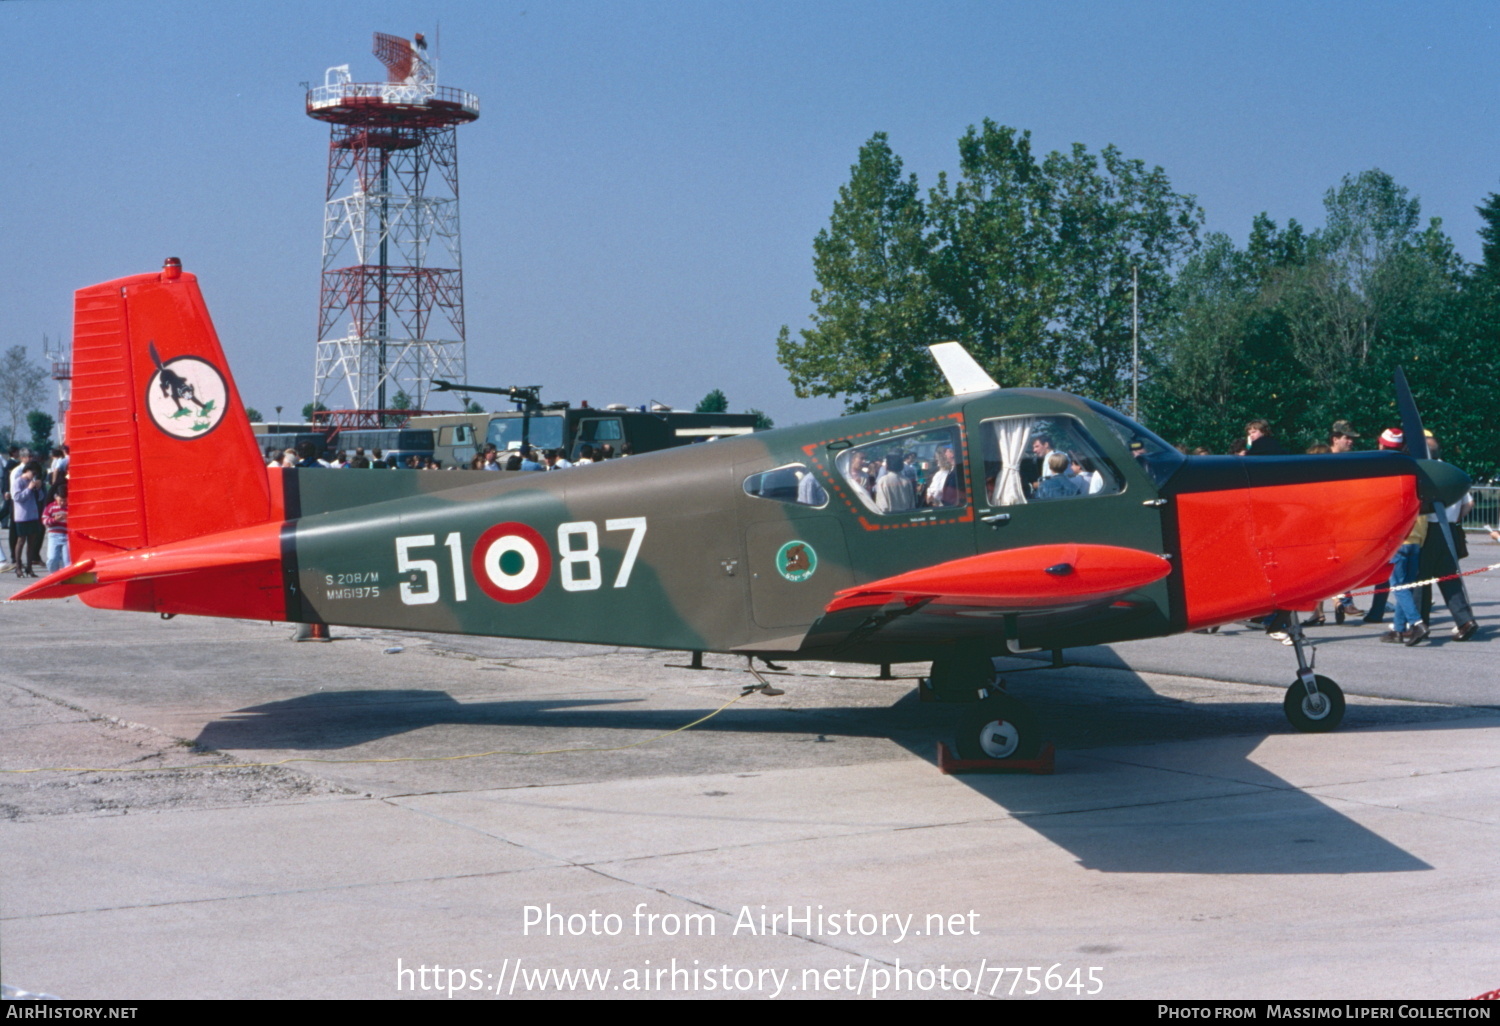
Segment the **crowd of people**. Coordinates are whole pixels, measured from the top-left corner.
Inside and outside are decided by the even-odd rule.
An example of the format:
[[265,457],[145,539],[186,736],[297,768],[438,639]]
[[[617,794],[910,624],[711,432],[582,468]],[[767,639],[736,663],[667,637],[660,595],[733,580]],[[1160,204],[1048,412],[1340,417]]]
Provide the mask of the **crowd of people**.
[[617,455],[612,445],[605,443],[597,447],[587,443],[581,446],[577,458],[570,462],[561,448],[539,449],[525,444],[518,450],[501,453],[494,444],[487,445],[466,464],[444,467],[442,461],[428,455],[385,454],[379,447],[366,453],[365,449],[320,451],[311,443],[304,443],[297,448],[266,449],[267,467],[300,468],[451,470],[460,469],[490,471],[547,471],[564,469],[633,455],[633,447],[626,442]]
[[38,577],[37,568],[44,566],[49,573],[61,570],[69,564],[67,525],[67,471],[69,458],[66,446],[51,449],[50,454],[35,454],[28,449],[12,445],[7,452],[3,472],[4,499],[0,503],[0,523],[7,531],[6,560],[0,564],[0,572],[13,572],[19,577]]
[[[1434,528],[1440,517],[1436,510],[1419,515],[1391,561],[1389,579],[1376,586],[1368,612],[1357,607],[1350,592],[1325,600],[1301,626],[1321,626],[1327,624],[1326,604],[1331,601],[1336,625],[1355,620],[1364,625],[1383,624],[1387,605],[1393,607],[1392,627],[1379,637],[1382,642],[1414,646],[1430,638],[1433,606],[1432,584],[1435,580],[1452,621],[1451,637],[1462,642],[1474,636],[1478,627],[1456,560],[1468,556],[1466,533],[1456,527],[1451,532],[1452,550],[1443,530]],[[1243,454],[1249,456],[1288,454],[1265,420],[1251,420],[1247,425]],[[1356,451],[1361,436],[1346,419],[1333,422],[1327,443],[1319,442],[1307,448],[1306,454],[1335,454]],[[1379,434],[1376,449],[1404,453],[1410,450],[1401,427],[1389,427]],[[1449,525],[1458,525],[1472,507],[1472,498],[1468,494],[1442,511],[1441,518]],[[1425,432],[1425,458],[1441,460],[1441,445],[1431,430]],[[1500,542],[1500,532],[1489,530],[1490,537]]]

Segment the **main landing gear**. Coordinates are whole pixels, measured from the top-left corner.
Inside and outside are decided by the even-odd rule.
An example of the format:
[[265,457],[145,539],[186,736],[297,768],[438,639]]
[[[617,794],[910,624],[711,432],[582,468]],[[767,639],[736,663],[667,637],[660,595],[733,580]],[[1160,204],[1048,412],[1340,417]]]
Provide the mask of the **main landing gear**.
[[960,716],[957,737],[957,753],[960,759],[1015,760],[1035,759],[1042,747],[1035,715],[1025,703],[999,690],[992,690]]
[[951,655],[934,661],[930,677],[921,683],[924,700],[964,704],[957,718],[957,757],[962,760],[1029,760],[1038,757],[1042,744],[1035,715],[1025,703],[1003,691],[990,657],[982,654]]
[[1315,657],[1312,646],[1307,641],[1295,614],[1287,611],[1279,611],[1265,623],[1267,632],[1285,631],[1290,638],[1297,657],[1297,680],[1288,688],[1283,704],[1285,715],[1294,728],[1303,732],[1327,732],[1336,729],[1343,719],[1346,704],[1343,692],[1333,680],[1313,672]]

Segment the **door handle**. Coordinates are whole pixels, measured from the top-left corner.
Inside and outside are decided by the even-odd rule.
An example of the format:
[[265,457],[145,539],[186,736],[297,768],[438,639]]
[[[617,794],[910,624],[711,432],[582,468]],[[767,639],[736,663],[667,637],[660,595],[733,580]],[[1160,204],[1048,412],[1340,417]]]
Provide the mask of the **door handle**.
[[1012,516],[1008,513],[998,513],[979,518],[984,522],[994,526],[998,526],[1009,521]]

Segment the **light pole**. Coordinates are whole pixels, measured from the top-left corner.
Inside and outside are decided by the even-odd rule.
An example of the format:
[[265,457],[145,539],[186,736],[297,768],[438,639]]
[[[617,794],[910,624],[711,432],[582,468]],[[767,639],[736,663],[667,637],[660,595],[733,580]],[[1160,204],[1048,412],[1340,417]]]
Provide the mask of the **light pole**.
[[1140,422],[1138,391],[1139,379],[1138,320],[1138,266],[1132,265],[1132,272],[1132,418]]

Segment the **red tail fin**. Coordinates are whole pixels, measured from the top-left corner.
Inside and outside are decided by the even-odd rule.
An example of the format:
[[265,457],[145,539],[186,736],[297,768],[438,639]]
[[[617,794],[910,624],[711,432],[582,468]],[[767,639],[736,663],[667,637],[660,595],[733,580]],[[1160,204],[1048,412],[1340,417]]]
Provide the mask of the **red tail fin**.
[[15,599],[79,594],[88,605],[105,608],[271,619],[287,618],[281,517],[248,420],[194,276],[170,259],[161,273],[125,278],[84,289],[76,293],[72,401],[66,429],[70,448],[69,533],[73,565],[11,596]]
[[73,559],[168,543],[265,522],[272,517],[271,494],[259,451],[194,275],[182,272],[178,262],[170,259],[161,273],[124,278],[77,291],[75,305],[72,401],[66,429],[70,449],[70,540]]

